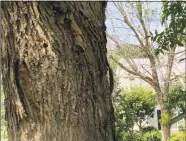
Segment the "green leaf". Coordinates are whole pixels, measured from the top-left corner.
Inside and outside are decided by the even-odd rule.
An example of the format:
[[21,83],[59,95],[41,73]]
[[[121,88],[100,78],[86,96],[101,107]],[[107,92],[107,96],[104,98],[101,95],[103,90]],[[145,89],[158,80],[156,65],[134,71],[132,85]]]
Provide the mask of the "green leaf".
[[184,46],[185,45],[181,42],[179,41],[176,43],[180,46]]

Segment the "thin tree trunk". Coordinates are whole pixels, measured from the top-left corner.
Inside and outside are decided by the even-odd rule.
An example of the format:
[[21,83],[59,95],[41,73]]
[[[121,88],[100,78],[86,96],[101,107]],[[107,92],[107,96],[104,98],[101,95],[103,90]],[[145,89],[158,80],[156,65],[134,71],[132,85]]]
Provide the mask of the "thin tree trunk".
[[170,138],[170,132],[171,134],[170,129],[170,125],[161,125],[162,127],[162,141],[168,141],[169,136]]
[[115,140],[113,110],[111,100],[111,93],[107,76],[108,72],[108,64],[106,56],[105,14],[106,2],[2,2],[2,62],[3,84],[5,93],[6,111],[6,117],[8,124],[8,135],[9,141],[111,141]]
[[[170,136],[171,130],[170,132],[171,125],[171,121],[166,121],[166,123],[164,123],[161,121],[161,126],[162,134],[162,141],[168,141],[168,140]],[[170,111],[168,111],[168,110],[161,107],[161,116],[168,114],[166,115],[170,115]],[[162,117],[161,118],[161,119],[162,121],[163,120]],[[167,119],[163,119],[165,120]]]

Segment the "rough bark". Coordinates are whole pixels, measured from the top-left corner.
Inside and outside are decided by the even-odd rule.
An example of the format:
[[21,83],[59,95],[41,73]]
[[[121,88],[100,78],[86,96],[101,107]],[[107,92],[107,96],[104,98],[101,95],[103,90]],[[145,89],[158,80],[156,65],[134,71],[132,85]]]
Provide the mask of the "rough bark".
[[106,54],[105,13],[106,2],[2,2],[2,32],[2,62],[3,84],[5,93],[6,111],[6,117],[8,124],[8,135],[9,141],[111,141],[115,140],[113,110],[111,100],[111,93],[109,87],[109,81],[107,77],[108,73],[108,64]]

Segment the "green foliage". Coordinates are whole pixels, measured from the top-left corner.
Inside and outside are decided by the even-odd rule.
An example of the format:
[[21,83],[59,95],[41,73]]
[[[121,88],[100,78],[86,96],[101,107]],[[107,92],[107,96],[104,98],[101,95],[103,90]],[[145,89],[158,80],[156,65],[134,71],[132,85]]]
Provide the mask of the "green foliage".
[[142,131],[143,133],[150,132],[154,130],[158,130],[153,126],[145,126],[147,127],[143,127]]
[[178,129],[179,127],[179,131],[186,131],[186,128],[184,124],[182,122],[180,125],[179,123]]
[[122,54],[123,58],[142,58],[147,57],[147,55],[143,49],[139,46],[130,44],[127,44],[123,45],[122,51],[119,52]]
[[143,134],[143,141],[161,141],[161,135],[160,130],[159,132],[156,128],[155,130],[150,131]]
[[170,125],[172,117],[171,115],[167,114],[162,114],[161,117],[161,123],[164,125]]
[[148,89],[137,86],[134,86],[129,89],[125,90],[124,90],[119,94],[117,98],[117,103],[116,101],[115,106],[116,126],[116,132],[119,139],[123,138],[123,132],[132,132],[133,130],[134,125],[137,124],[141,129],[140,125],[141,127],[140,123],[145,122],[148,117],[152,117],[156,102],[155,103],[155,98],[152,91]]
[[185,141],[186,139],[186,133],[184,132],[174,132],[176,133],[172,133],[172,134],[168,141]]
[[121,141],[143,141],[143,139],[141,135],[142,134],[140,134],[136,132],[126,132],[124,133],[123,134],[122,139],[118,140]]
[[121,96],[121,98],[126,102],[124,103],[129,105],[124,105],[128,108],[132,109],[133,112],[134,118],[136,122],[140,121],[141,120],[145,120],[146,116],[149,115],[147,116],[151,115],[154,110],[155,106],[155,98],[152,91],[149,89],[148,89],[141,87],[137,86],[133,86],[127,90],[122,91]]
[[[175,46],[176,45],[183,46],[183,42],[186,41],[186,25],[185,27],[186,19],[186,2],[181,2],[171,1],[173,2],[165,1],[167,2],[163,2],[162,20],[162,24],[169,22],[169,23],[165,29],[165,30],[159,33],[156,30],[154,38],[153,36],[152,38],[154,42],[155,41],[159,43],[159,46],[156,51],[156,54],[159,54],[161,51],[163,54],[163,50],[168,50],[168,46],[169,44],[171,48]],[[170,23],[169,21],[170,19]]]
[[185,111],[186,107],[186,93],[181,84],[175,84],[177,85],[172,85],[170,88],[169,92],[165,94],[165,98],[164,103],[165,108],[169,109],[178,108],[180,109],[180,113],[181,112]]
[[[157,130],[157,129],[153,127],[154,128],[152,129],[154,130],[152,130],[140,133],[140,132],[133,131],[129,132],[130,131],[122,132],[120,138],[118,138],[118,141],[161,141],[161,132]],[[152,127],[149,127],[150,128],[152,128]],[[148,126],[147,128],[148,129]]]

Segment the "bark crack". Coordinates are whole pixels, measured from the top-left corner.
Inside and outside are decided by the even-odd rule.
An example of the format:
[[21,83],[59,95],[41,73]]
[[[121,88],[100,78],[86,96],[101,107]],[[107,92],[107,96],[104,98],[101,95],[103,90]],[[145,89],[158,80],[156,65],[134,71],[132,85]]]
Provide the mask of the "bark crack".
[[29,111],[27,107],[27,104],[25,100],[25,96],[20,84],[19,77],[19,67],[20,63],[18,58],[15,62],[14,67],[15,77],[14,75],[15,79],[15,84],[17,87],[18,94],[21,102],[23,106],[23,108],[27,117],[29,115]]

